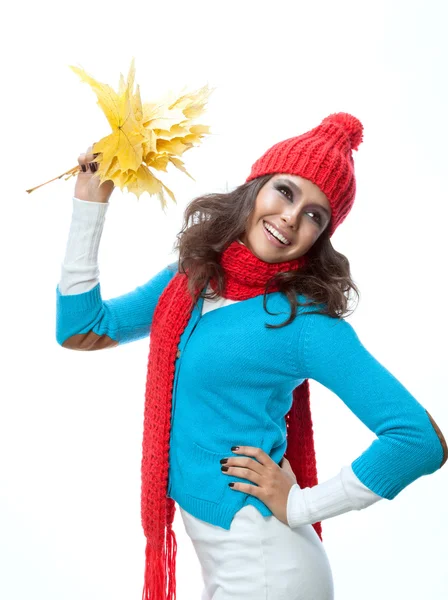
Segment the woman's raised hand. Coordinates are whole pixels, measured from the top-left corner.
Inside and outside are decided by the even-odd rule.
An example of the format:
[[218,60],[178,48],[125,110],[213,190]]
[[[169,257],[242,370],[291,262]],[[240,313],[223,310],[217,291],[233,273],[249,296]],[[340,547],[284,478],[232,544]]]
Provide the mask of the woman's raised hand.
[[78,160],[81,169],[77,176],[75,185],[74,196],[80,200],[95,202],[107,203],[115,187],[112,180],[107,180],[100,184],[99,178],[95,173],[98,168],[98,163],[95,161],[96,155],[92,153],[93,145],[88,147],[86,152],[79,155]]

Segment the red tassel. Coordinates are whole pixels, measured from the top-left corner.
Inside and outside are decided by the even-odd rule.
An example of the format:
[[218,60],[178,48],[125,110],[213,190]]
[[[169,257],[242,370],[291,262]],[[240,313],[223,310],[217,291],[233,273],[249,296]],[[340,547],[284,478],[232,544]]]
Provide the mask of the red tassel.
[[[170,523],[167,528],[164,551],[162,557],[148,540],[146,546],[145,576],[142,600],[176,600],[176,567],[177,543],[175,533]],[[168,585],[168,590],[165,589]]]
[[168,593],[167,600],[176,600],[176,567],[177,545],[176,536],[171,524],[169,524],[167,532],[167,559],[168,573],[167,571],[168,579]]
[[148,539],[147,541],[146,547],[145,574],[144,587],[142,596],[142,600],[162,600],[163,594],[164,583],[162,580],[164,572],[162,569],[162,559]]

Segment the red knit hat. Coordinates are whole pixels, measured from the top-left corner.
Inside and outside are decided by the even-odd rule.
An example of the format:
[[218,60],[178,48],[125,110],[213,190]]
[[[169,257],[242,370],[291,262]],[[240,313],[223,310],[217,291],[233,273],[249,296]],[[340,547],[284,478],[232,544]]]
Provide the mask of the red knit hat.
[[301,135],[279,142],[266,151],[253,165],[246,182],[266,174],[285,173],[302,177],[317,185],[327,197],[331,207],[332,216],[328,228],[330,237],[340,223],[344,220],[351,209],[355,198],[356,186],[352,150],[356,150],[363,139],[363,126],[357,118],[347,113],[340,112],[332,114],[323,119],[320,125]]

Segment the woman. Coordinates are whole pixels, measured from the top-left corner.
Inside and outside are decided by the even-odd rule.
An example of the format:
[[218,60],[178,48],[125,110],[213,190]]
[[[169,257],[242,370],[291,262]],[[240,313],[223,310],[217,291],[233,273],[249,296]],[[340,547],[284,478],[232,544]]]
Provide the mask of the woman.
[[[72,224],[57,295],[57,340],[65,349],[92,350],[112,347],[150,335],[142,461],[142,522],[147,539],[144,598],[174,598],[176,542],[172,526],[176,501],[201,564],[204,581],[202,600],[254,599],[321,600],[333,599],[333,579],[321,536],[321,521],[348,511],[364,509],[383,498],[392,499],[415,479],[438,470],[447,460],[447,444],[435,421],[403,385],[369,353],[345,319],[350,290],[357,292],[347,258],[332,248],[330,237],[352,209],[356,188],[352,153],[362,141],[362,124],[350,114],[330,114],[315,129],[272,146],[255,162],[247,181],[228,194],[211,194],[194,199],[186,208],[183,228],[178,237],[179,260],[130,293],[104,302],[101,297],[97,265],[98,245],[113,184],[109,181],[99,184],[91,146],[78,160],[81,168],[75,187]],[[308,387],[309,377],[331,389],[378,437],[369,448],[335,477],[318,485]]]

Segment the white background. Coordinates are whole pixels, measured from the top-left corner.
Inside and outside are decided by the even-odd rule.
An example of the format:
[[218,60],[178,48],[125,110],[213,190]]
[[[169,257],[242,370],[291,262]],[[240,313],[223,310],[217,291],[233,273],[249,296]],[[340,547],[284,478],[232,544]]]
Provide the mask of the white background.
[[[175,258],[171,250],[188,201],[205,192],[229,190],[245,180],[254,161],[273,143],[311,129],[331,112],[352,112],[364,125],[364,141],[354,154],[358,192],[352,212],[331,239],[336,249],[348,256],[362,299],[350,321],[369,350],[416,396],[448,436],[446,280],[447,167],[447,9],[444,1],[339,1],[115,2],[67,3],[43,1],[2,8],[2,155],[3,179],[1,232],[2,280],[2,369],[0,403],[0,593],[1,600],[128,600],[142,597],[145,540],[140,521],[140,461],[148,339],[103,352],[75,352],[64,349],[55,342],[55,297],[70,221],[74,180],[57,180],[28,195],[25,191],[76,166],[78,154],[110,131],[91,89],[67,65],[80,65],[94,77],[117,88],[120,71],[126,76],[133,55],[143,101],[154,100],[166,90],[195,89],[207,83],[216,87],[202,122],[211,125],[214,134],[184,156],[195,182],[173,169],[165,180],[176,194],[178,205],[170,204],[165,217],[156,198],[113,191],[99,256],[104,300],[135,288]],[[323,522],[324,543],[333,569],[337,600],[447,598],[447,467],[413,483],[395,498]],[[326,480],[355,459],[374,437],[334,393],[311,381],[319,480]],[[199,600],[202,588],[200,568],[177,509],[174,525],[178,542],[178,600]]]

